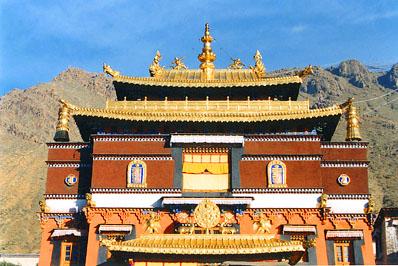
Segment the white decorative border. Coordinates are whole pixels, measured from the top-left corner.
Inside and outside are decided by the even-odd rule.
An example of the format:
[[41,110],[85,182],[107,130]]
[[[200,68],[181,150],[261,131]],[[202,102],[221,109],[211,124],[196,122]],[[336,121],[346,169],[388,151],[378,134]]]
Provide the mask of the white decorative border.
[[44,198],[47,199],[84,199],[85,197],[85,195],[81,194],[44,194]]
[[82,211],[83,207],[87,204],[85,199],[56,199],[52,198],[54,199],[45,199],[46,205],[49,209],[49,212],[54,213],[76,213]]
[[51,162],[46,162],[49,168],[86,168],[91,167],[91,164],[77,163],[69,163]]
[[316,135],[303,135],[297,136],[299,135],[287,136],[282,136],[278,135],[280,136],[245,136],[245,141],[252,142],[302,142],[307,141],[316,142],[320,141],[320,137]]
[[333,161],[327,162],[329,161],[324,161],[322,162],[321,163],[321,167],[334,168],[347,167],[365,167],[365,168],[369,166],[369,162],[341,162]]
[[321,144],[321,148],[335,148],[342,149],[340,148],[358,149],[363,149],[368,148],[368,143],[366,142],[322,142]]
[[95,141],[102,142],[164,142],[166,141],[165,137],[147,137],[139,136],[141,137],[125,136],[115,136],[109,135],[103,134],[105,135],[97,136],[93,136],[93,140]]
[[316,194],[323,193],[323,188],[237,188],[232,190],[232,193],[236,194],[243,193],[293,193],[314,193]]
[[91,188],[90,191],[92,193],[131,193],[135,194],[148,193],[176,193],[180,194],[181,193],[181,189],[177,188]]
[[368,199],[370,198],[370,194],[328,194],[328,199],[332,200],[335,199],[344,199],[348,200],[355,199]]
[[322,157],[321,155],[243,155],[241,159],[243,161],[270,161],[274,160],[287,161],[321,161]]
[[89,143],[47,143],[48,148],[51,149],[78,149],[85,148],[89,146]]
[[93,154],[93,160],[96,161],[122,161],[126,160],[130,161],[134,160],[149,161],[169,161],[174,159],[172,157],[168,155],[162,156],[134,156],[114,155],[97,155]]

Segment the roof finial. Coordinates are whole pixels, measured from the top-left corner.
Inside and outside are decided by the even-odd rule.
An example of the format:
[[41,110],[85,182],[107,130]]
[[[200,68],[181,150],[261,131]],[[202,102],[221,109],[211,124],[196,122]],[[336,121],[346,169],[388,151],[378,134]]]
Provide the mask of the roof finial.
[[346,104],[347,106],[346,114],[347,126],[346,137],[346,141],[361,141],[361,138],[359,130],[360,125],[359,124],[359,116],[358,116],[356,107],[353,104],[353,98],[349,98]]
[[216,57],[215,53],[212,52],[211,43],[213,41],[213,37],[210,34],[209,25],[207,22],[205,25],[205,30],[204,35],[201,39],[204,45],[203,44],[202,52],[198,57],[199,61],[201,62],[200,67],[202,71],[202,78],[207,80],[214,79],[214,71],[215,67],[213,62],[215,61]]

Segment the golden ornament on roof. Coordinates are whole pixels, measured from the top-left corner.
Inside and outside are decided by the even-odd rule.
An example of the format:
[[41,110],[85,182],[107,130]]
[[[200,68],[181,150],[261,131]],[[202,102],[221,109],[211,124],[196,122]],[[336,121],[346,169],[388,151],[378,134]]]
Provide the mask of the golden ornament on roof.
[[347,101],[346,105],[348,106],[346,110],[347,129],[346,132],[346,141],[359,141],[362,139],[359,131],[360,125],[359,116],[358,116],[356,107],[353,104],[353,99],[351,98]]
[[104,73],[105,73],[113,77],[115,77],[120,76],[120,72],[112,69],[113,68],[109,67],[111,66],[104,63],[103,65],[103,69]]
[[263,65],[262,56],[258,49],[253,57],[255,61],[255,65],[254,67],[252,66],[249,68],[256,74],[257,78],[265,78],[265,73],[266,69],[264,63]]
[[212,52],[211,42],[213,41],[213,37],[210,34],[209,26],[207,22],[205,25],[205,31],[204,36],[200,39],[203,43],[202,53],[198,55],[198,58],[201,63],[200,66],[201,71],[202,69],[202,79],[209,80],[214,79],[214,71],[215,67],[213,62],[214,62],[216,58],[216,54]]
[[153,77],[158,77],[162,75],[164,71],[164,67],[160,66],[161,55],[159,51],[157,51],[154,58],[152,63],[149,68],[150,76]]
[[238,57],[237,59],[232,59],[233,62],[228,66],[228,69],[241,69],[245,66]]
[[296,74],[301,78],[303,78],[314,73],[312,65],[310,65],[308,66],[301,71],[300,71]]
[[184,64],[183,59],[184,58],[175,57],[174,61],[172,63],[173,66],[171,67],[175,70],[183,70],[181,69],[185,70],[189,68]]

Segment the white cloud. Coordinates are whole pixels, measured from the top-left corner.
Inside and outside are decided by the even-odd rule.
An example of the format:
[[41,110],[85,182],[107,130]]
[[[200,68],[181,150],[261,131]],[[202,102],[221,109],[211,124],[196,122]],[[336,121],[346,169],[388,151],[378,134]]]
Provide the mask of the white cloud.
[[304,25],[300,24],[298,25],[296,25],[291,28],[291,32],[296,33],[300,33],[306,30],[308,28]]

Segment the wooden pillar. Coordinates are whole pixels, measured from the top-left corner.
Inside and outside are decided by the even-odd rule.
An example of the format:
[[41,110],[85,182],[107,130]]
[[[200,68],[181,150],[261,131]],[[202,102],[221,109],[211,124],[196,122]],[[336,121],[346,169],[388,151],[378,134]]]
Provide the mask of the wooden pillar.
[[320,265],[328,265],[327,249],[325,237],[324,231],[325,233],[325,226],[318,224],[317,227],[316,249],[317,264]]
[[88,236],[87,247],[85,265],[89,266],[96,265],[97,265],[99,248],[100,244],[98,237],[96,233],[97,228],[97,223],[93,222],[92,221],[89,225]]
[[[53,250],[53,246],[51,243],[51,235],[53,228],[52,226],[48,225],[50,223],[46,223],[48,224],[43,225],[41,233],[41,242],[40,249],[39,266],[47,266],[51,265],[52,254]],[[59,263],[58,261],[57,264]]]
[[364,245],[360,248],[362,248],[363,262],[366,265],[374,265],[375,263],[375,258],[373,249],[372,234],[371,230],[370,228],[366,228],[366,224],[365,227],[363,231],[364,237]]

